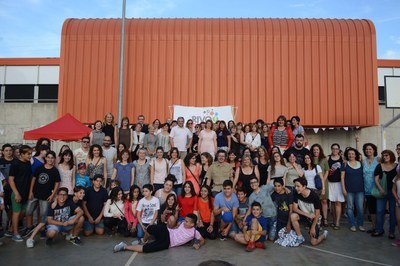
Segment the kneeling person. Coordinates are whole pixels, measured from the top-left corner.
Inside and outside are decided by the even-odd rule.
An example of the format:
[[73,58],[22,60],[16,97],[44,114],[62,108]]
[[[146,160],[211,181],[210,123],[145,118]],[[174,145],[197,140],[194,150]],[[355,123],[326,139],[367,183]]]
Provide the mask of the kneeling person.
[[251,214],[247,216],[246,220],[243,227],[243,233],[236,234],[234,240],[240,243],[247,245],[246,251],[252,251],[256,248],[260,248],[265,249],[265,242],[267,231],[267,219],[261,215],[262,211],[261,203],[257,202],[253,202],[251,206]]
[[167,228],[166,224],[156,224],[148,226],[147,231],[149,235],[147,237],[147,233],[144,239],[144,243],[151,234],[155,239],[155,241],[144,245],[137,245],[129,246],[125,243],[121,242],[114,247],[114,252],[128,250],[136,252],[140,252],[147,253],[159,251],[174,247],[180,246],[185,244],[192,240],[195,240],[193,246],[195,249],[199,249],[203,244],[204,246],[205,241],[199,232],[195,228],[197,221],[197,216],[192,213],[186,216],[184,222],[181,223],[178,228],[174,229]]
[[62,187],[57,190],[56,204],[49,206],[48,213],[47,224],[48,222],[47,231],[47,237],[46,244],[51,245],[53,239],[57,234],[62,232],[66,232],[71,234],[71,239],[77,237],[83,224],[84,220],[83,215],[83,211],[72,201],[68,199],[68,188]]
[[298,246],[304,242],[305,240],[301,232],[299,221],[304,221],[306,225],[310,227],[309,233],[311,237],[311,244],[315,246],[321,243],[328,236],[328,231],[324,230],[323,234],[320,234],[321,210],[321,203],[318,195],[314,192],[307,188],[307,180],[304,178],[296,178],[294,182],[297,193],[294,198],[293,208],[293,212],[291,215],[291,222],[294,229],[297,235],[296,244],[295,242],[294,246]]

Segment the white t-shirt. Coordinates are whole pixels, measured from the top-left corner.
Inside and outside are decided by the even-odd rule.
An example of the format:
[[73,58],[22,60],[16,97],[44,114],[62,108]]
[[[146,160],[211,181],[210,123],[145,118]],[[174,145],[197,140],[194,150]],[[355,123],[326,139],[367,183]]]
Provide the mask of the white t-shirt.
[[104,149],[106,148],[102,147],[103,149],[103,155],[106,159],[107,163],[107,176],[110,177],[111,177],[113,172],[114,166],[113,160],[117,154],[117,152],[116,148],[112,147],[109,147],[109,149]]
[[174,126],[176,127],[173,127],[170,133],[170,137],[173,139],[174,147],[177,147],[179,151],[186,151],[186,146],[188,143],[188,139],[190,139],[192,138],[192,134],[189,130],[188,128],[184,127]]
[[83,151],[82,148],[79,148],[75,150],[74,149],[73,153],[75,160],[76,166],[80,163],[85,163],[88,153],[89,150],[86,152]]
[[136,209],[138,212],[142,211],[142,217],[141,215],[142,221],[142,223],[148,224],[151,223],[152,219],[153,219],[154,215],[158,215],[156,213],[160,208],[160,203],[157,197],[152,196],[151,200],[146,200],[148,199],[143,198],[140,200]]
[[[303,167],[304,175],[305,179],[306,177],[307,183],[307,187],[309,188],[316,189],[315,184],[314,177],[315,179],[316,173],[315,168],[311,170],[305,170]],[[318,165],[316,165],[317,172],[320,173],[322,172],[321,167]],[[321,177],[322,179],[322,176]]]

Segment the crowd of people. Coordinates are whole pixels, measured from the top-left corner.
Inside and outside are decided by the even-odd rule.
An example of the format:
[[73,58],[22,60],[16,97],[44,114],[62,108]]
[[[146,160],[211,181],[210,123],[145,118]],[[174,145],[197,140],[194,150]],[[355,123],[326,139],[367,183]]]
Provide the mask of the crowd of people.
[[[400,246],[400,240],[394,240],[396,223],[400,231],[400,170],[394,152],[385,149],[378,155],[377,145],[366,143],[361,147],[347,147],[342,151],[338,143],[331,144],[331,154],[326,156],[321,145],[315,143],[310,147],[299,117],[293,116],[289,121],[282,115],[270,125],[261,120],[247,124],[208,120],[195,125],[191,119],[185,122],[183,117],[162,123],[157,119],[147,126],[144,116],[140,115],[132,127],[128,117],[122,118],[120,128],[116,125],[113,114],[108,113],[103,120],[95,121],[91,134],[81,139],[80,148],[73,150],[65,144],[57,154],[51,150],[51,141],[41,137],[33,148],[27,145],[13,146],[7,143],[2,146],[0,162],[0,208],[7,221],[4,227],[5,235],[17,243],[26,240],[27,248],[33,248],[38,237],[46,240],[46,245],[52,245],[58,234],[77,246],[82,243],[81,236],[121,234],[132,243],[121,242],[114,247],[115,252],[126,250],[148,253],[186,244],[198,249],[205,244],[205,239],[231,239],[244,246],[249,252],[257,248],[264,249],[268,240],[283,246],[298,246],[305,242],[304,232],[309,233],[311,245],[318,245],[328,237],[328,229],[341,230],[341,217],[346,215],[351,232],[368,232],[373,238],[384,235],[385,213],[389,216],[389,238],[394,246]],[[371,220],[371,228],[365,228],[364,219]],[[400,157],[400,144],[395,148]]]

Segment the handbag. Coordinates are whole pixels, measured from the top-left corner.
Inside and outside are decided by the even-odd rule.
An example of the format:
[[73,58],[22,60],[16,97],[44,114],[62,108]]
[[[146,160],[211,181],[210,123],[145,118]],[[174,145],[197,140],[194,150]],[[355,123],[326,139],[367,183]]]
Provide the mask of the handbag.
[[[379,183],[383,190],[387,193],[387,178],[386,173],[382,170],[382,177],[383,178],[379,179]],[[371,195],[376,198],[384,198],[385,196],[380,193],[380,191],[374,181],[374,185],[371,191]]]
[[118,209],[122,215],[123,218],[122,218],[118,224],[118,230],[120,234],[122,234],[127,237],[128,236],[129,236],[128,223],[125,217],[124,212],[122,212],[122,211],[114,201],[115,206],[118,208]]
[[316,174],[314,178],[314,181],[316,189],[321,190],[323,188],[322,181],[321,177],[320,176],[317,171],[317,167],[315,165],[315,170]]

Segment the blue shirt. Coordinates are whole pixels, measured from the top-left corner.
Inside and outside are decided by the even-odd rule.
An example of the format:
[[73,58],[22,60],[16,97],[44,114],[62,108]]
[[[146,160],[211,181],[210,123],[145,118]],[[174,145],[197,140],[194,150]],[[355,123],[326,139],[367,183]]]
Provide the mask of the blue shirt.
[[365,195],[371,195],[371,192],[374,185],[374,172],[376,167],[379,163],[377,157],[374,157],[373,161],[372,161],[371,165],[368,165],[366,157],[365,160],[364,158],[363,165],[364,185],[364,189]]
[[239,201],[235,193],[233,193],[231,194],[231,198],[228,202],[225,197],[224,192],[220,192],[215,196],[214,203],[214,207],[222,208],[225,207],[229,209],[231,211],[233,211],[234,208],[238,208],[239,206]]
[[81,186],[86,188],[91,186],[92,185],[89,176],[83,175],[85,176],[82,176],[78,173],[76,173],[75,180],[75,184],[76,182],[75,186]]
[[342,164],[342,168],[341,171],[346,173],[345,174],[345,187],[347,191],[348,192],[353,193],[360,192],[364,192],[364,187],[363,168],[360,162],[357,162],[357,167],[359,168],[353,168],[348,164],[350,163]]
[[[262,231],[267,231],[267,219],[265,217],[261,216],[257,218],[252,214],[250,214],[246,219],[246,223],[248,227],[248,230],[252,229],[251,228],[251,220],[254,218],[256,218],[261,226],[262,227]],[[255,242],[265,242],[266,236],[267,235],[261,235],[259,239]]]

